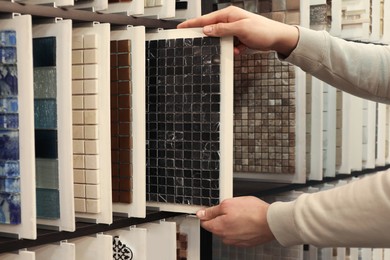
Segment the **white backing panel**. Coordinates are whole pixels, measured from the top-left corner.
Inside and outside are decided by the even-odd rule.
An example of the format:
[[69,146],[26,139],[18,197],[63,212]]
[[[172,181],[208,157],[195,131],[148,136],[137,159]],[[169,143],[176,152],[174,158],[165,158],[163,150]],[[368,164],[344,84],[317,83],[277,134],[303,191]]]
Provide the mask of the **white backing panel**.
[[74,239],[68,241],[75,244],[76,254],[76,259],[89,260],[103,260],[112,259],[113,254],[112,247],[112,236],[108,235],[100,234],[96,234],[96,236],[89,236],[81,237]]
[[75,245],[71,243],[63,242],[58,243],[60,244],[47,244],[39,247],[33,248],[30,249],[35,252],[36,258],[40,260],[74,260],[76,259],[75,250]]

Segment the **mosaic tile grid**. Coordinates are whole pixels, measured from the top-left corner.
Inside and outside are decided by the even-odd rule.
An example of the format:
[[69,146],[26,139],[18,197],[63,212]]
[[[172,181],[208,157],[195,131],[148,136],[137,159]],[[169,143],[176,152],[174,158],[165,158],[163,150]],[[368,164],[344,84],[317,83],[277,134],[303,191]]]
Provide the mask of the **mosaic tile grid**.
[[132,98],[131,93],[131,40],[120,40],[118,41],[111,41],[111,138],[112,160],[112,198],[113,202],[132,203],[132,172],[133,168],[132,159],[132,106],[131,102]]
[[123,242],[121,240],[119,236],[113,236],[113,259],[116,260],[132,260],[134,255],[133,252],[129,246],[128,246]]
[[16,31],[12,30],[2,30],[0,33],[0,148],[0,223],[5,224],[21,224],[20,187],[19,134],[18,84],[17,66]]
[[220,38],[202,38],[186,38],[146,41],[147,79],[147,109],[147,201],[165,202],[179,204],[211,206],[219,203],[219,149],[220,98]]
[[98,113],[98,98],[97,79],[98,75],[97,52],[99,51],[96,34],[85,34],[73,37],[72,64],[72,96],[73,118],[73,141],[74,185],[75,207],[75,212],[96,213],[101,212],[100,205],[99,159],[99,151],[98,146],[99,142],[98,131],[99,122]]
[[[58,168],[47,168],[37,167],[39,163],[36,163],[36,187],[37,217],[45,219],[58,219],[60,216],[59,204],[58,165],[58,142],[57,119],[57,103],[56,99],[57,95],[56,64],[56,37],[40,37],[33,39],[33,53],[34,75],[34,113],[35,135],[35,154],[36,160],[44,159],[52,162]],[[53,186],[45,188],[41,187],[39,180],[49,176],[50,179],[55,179]]]
[[243,55],[235,57],[234,72],[234,172],[241,172],[283,174],[295,174],[295,114],[296,110],[295,99],[295,72],[292,65],[278,60],[275,53],[264,53],[252,55]]
[[177,250],[176,254],[177,258],[175,259],[180,260],[187,260],[188,258],[188,236],[187,234],[180,231],[180,225],[177,225],[176,238]]

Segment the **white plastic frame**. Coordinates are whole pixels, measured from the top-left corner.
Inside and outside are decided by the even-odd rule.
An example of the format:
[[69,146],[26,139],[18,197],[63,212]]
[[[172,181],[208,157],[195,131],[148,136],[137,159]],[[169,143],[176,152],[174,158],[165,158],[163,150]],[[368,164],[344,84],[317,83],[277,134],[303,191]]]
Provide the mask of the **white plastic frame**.
[[62,241],[58,244],[48,244],[41,246],[33,248],[30,249],[35,252],[36,258],[37,259],[48,259],[69,260],[75,260],[76,258],[75,244],[69,243]]
[[91,260],[103,260],[112,259],[113,254],[112,245],[113,239],[112,241],[112,236],[99,233],[94,236],[89,236],[81,237],[74,239],[68,241],[74,244],[76,253],[76,259]]
[[144,1],[140,0],[133,0],[130,2],[110,3],[108,5],[107,9],[101,11],[101,12],[106,13],[125,13],[130,16],[131,15],[143,15],[144,13]]
[[149,17],[159,19],[166,19],[173,18],[175,17],[176,9],[175,10],[176,5],[176,1],[174,0],[161,0],[162,4],[161,6],[151,7],[146,7],[144,8],[144,12],[142,15],[138,15],[136,16]]

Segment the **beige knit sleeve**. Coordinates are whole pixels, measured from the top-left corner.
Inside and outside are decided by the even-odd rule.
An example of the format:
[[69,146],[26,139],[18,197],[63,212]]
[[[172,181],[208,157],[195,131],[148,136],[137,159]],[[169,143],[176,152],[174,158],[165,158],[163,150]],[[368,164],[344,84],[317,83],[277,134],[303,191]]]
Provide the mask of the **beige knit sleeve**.
[[309,244],[321,247],[336,247],[340,246],[353,247],[379,247],[383,248],[390,247],[390,171],[387,171],[374,174],[340,187],[312,194],[304,194],[299,197],[293,202],[278,202],[271,204],[268,211],[267,218],[271,230],[280,244],[286,246],[301,244]]

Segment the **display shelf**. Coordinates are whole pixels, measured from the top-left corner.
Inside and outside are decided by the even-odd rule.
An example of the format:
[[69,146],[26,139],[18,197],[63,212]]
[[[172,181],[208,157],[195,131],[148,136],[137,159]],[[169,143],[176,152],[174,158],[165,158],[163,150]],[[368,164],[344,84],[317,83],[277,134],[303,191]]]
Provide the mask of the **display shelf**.
[[175,28],[179,22],[171,20],[171,21],[162,20],[147,18],[126,16],[122,14],[105,14],[82,10],[74,10],[63,8],[58,8],[42,5],[32,5],[16,3],[4,1],[0,1],[0,13],[12,13],[29,14],[36,18],[43,18],[41,19],[60,17],[64,19],[71,19],[75,22],[94,22],[109,23],[113,25],[142,25],[148,28],[162,28],[166,29],[171,28]]
[[131,226],[154,221],[173,217],[183,215],[183,213],[161,212],[148,212],[145,218],[127,218],[114,216],[112,225],[102,224],[98,224],[79,222],[76,223],[76,232],[57,231],[38,229],[37,234],[37,239],[35,240],[0,237],[0,253],[10,252],[25,248],[28,248],[70,239],[94,234],[107,231]]

